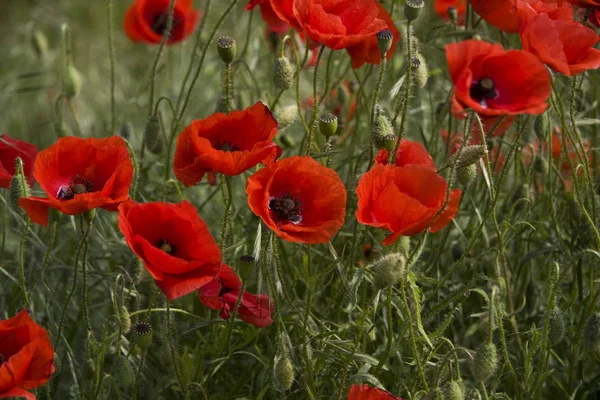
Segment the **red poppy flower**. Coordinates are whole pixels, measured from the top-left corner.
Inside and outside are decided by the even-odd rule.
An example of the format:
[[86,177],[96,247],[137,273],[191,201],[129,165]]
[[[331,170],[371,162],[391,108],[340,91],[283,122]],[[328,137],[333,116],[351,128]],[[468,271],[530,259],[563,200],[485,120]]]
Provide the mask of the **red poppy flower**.
[[278,157],[280,148],[272,141],[277,131],[277,123],[270,111],[262,102],[256,104],[242,111],[233,111],[228,114],[216,113],[203,120],[196,120],[186,127],[178,137],[174,162],[174,171],[177,178],[187,187],[197,184],[201,181],[205,173],[212,172],[220,173],[230,176],[238,175],[255,166],[260,162],[267,164],[272,163]]
[[600,65],[600,51],[593,47],[600,41],[600,37],[591,29],[586,27],[575,21],[551,20],[547,14],[538,14],[530,20],[521,33],[521,38],[524,49],[536,55],[553,69],[568,76],[575,75],[591,69],[597,69]]
[[[220,271],[216,277],[198,290],[199,300],[206,306],[212,309],[220,310],[220,317],[226,320],[230,318],[231,313],[234,309],[242,287],[242,282],[230,266],[223,264]],[[273,307],[268,296],[264,295],[254,295],[246,291],[244,291],[239,305],[237,309],[237,313],[242,320],[258,327],[266,327],[272,323],[271,315]]]
[[453,113],[463,113],[468,107],[483,116],[493,116],[509,114],[542,114],[548,106],[546,101],[551,91],[550,74],[541,62],[534,56],[526,51],[516,50],[505,51],[500,45],[476,40],[469,40],[446,45],[446,54],[451,78],[454,84],[453,103]]
[[34,223],[47,226],[49,208],[54,208],[65,214],[77,215],[99,207],[115,212],[119,204],[129,198],[129,189],[133,175],[133,168],[126,143],[121,137],[113,136],[109,138],[98,139],[92,138],[63,137],[58,139],[57,143],[39,153],[34,166],[34,177],[49,197],[29,197],[20,199],[20,204]]
[[535,14],[544,13],[548,14],[551,19],[556,19],[573,20],[573,8],[567,3],[562,4],[552,3],[540,0],[470,0],[473,10],[479,14],[485,21],[503,31],[511,33],[515,33],[519,31],[522,26],[526,21],[527,15],[533,13]]
[[17,158],[20,157],[23,162],[23,167],[25,176],[30,185],[33,183],[33,165],[38,152],[37,148],[32,144],[19,140],[10,138],[9,136],[4,134],[0,138],[0,187],[5,188],[9,188],[10,186],[11,179],[15,172],[15,163]]
[[[127,35],[133,42],[142,42],[150,44],[157,44],[161,43],[163,34],[167,27],[167,23],[169,11],[170,0],[135,0],[127,11],[124,22],[124,28]],[[188,37],[193,31],[201,15],[199,12],[193,9],[193,0],[177,0],[174,7],[172,27],[170,37],[165,44],[171,44],[179,42]]]
[[573,4],[580,7],[584,7],[588,8],[595,7],[600,7],[600,1],[598,0],[566,0]]
[[[400,167],[411,164],[418,165],[431,170],[436,171],[435,163],[423,145],[417,142],[410,141],[402,138],[396,155],[395,166]],[[388,151],[382,148],[376,157],[376,163],[378,164],[387,165],[389,158]]]
[[458,17],[458,21],[460,24],[464,24],[466,9],[467,0],[435,0],[434,7],[435,12],[441,17],[445,19],[449,19],[448,10],[449,8],[453,7],[456,9]]
[[379,11],[376,0],[363,0],[359,2],[352,0],[294,0],[293,5],[293,12],[299,24],[311,40],[322,44],[334,50],[343,49],[372,37],[382,30],[387,29],[387,23],[378,17]]
[[[361,67],[364,63],[379,65],[381,61],[381,51],[379,50],[377,37],[375,35],[347,48],[348,53],[352,60],[352,68],[356,69]],[[379,11],[377,18],[383,20],[387,25],[387,29],[392,32],[393,36],[392,44],[390,49],[385,56],[388,60],[393,56],[397,44],[400,38],[400,33],[396,27],[391,17],[384,7],[378,3],[375,3]]]
[[389,392],[381,389],[370,386],[367,384],[363,384],[359,385],[352,385],[348,394],[348,400],[403,400],[393,395]]
[[401,143],[402,150],[396,159],[395,165],[386,165],[378,164],[362,176],[356,190],[358,201],[357,219],[362,224],[385,229],[392,233],[382,242],[385,246],[393,243],[401,236],[411,236],[422,232],[431,224],[428,231],[433,232],[440,230],[452,220],[458,211],[461,193],[458,188],[451,191],[448,204],[436,220],[435,216],[443,206],[446,199],[447,183],[436,171],[430,156],[420,144],[407,141]]
[[0,398],[24,397],[29,400],[36,400],[35,396],[26,390],[40,386],[46,383],[54,371],[54,352],[47,331],[33,321],[26,310],[22,310],[14,317],[7,320],[0,321]]
[[170,300],[186,295],[214,279],[221,267],[221,254],[219,248],[204,222],[199,216],[194,206],[185,200],[180,204],[172,204],[157,202],[140,204],[129,200],[119,206],[119,227],[132,251],[140,258],[157,285]]
[[246,189],[250,208],[272,230],[279,236],[288,241],[312,244],[328,242],[343,225],[346,206],[346,189],[335,171],[322,165],[310,157],[297,156],[281,160],[255,173],[248,179]]
[[270,31],[278,33],[282,33],[288,31],[290,27],[288,23],[279,18],[272,8],[270,0],[250,0],[250,2],[245,6],[245,10],[252,10],[257,4],[260,8],[260,12],[263,19],[269,27]]
[[302,31],[302,28],[299,23],[294,14],[293,8],[294,0],[270,0],[271,6],[273,10],[277,15],[280,19],[288,23],[295,29],[298,31]]

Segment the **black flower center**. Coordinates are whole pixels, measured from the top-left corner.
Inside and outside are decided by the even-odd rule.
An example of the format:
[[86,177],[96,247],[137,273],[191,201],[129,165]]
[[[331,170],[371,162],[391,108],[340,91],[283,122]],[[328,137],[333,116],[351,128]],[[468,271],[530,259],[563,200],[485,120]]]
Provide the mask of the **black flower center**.
[[3,363],[8,362],[8,357],[4,356],[1,352],[0,355],[0,367]]
[[[168,10],[162,13],[155,16],[153,22],[151,26],[152,31],[159,35],[163,35],[167,28],[168,14]],[[182,22],[181,19],[174,15],[173,18],[171,33],[172,33],[176,26]]]
[[238,145],[225,141],[221,142],[217,142],[212,145],[214,149],[226,152],[240,151],[240,147]]
[[56,197],[60,200],[71,200],[77,195],[88,193],[94,191],[94,184],[83,177],[78,175],[73,179],[66,185],[62,185],[58,190]]
[[484,106],[488,105],[487,104],[487,100],[494,99],[498,98],[498,92],[496,89],[494,81],[488,77],[483,77],[478,81],[474,81],[471,86],[470,91],[470,96]]
[[164,239],[160,239],[157,245],[155,246],[157,247],[168,254],[173,255],[175,252],[175,246],[172,245],[168,240]]
[[271,211],[280,219],[289,221],[296,224],[302,221],[301,211],[302,213],[302,205],[299,200],[295,197],[291,196],[289,192],[280,197],[271,197],[268,206]]

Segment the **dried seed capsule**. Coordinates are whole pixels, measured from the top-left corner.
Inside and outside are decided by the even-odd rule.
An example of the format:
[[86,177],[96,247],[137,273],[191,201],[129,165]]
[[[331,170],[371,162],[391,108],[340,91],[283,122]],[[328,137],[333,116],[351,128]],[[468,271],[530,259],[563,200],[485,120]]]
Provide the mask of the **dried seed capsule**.
[[134,336],[134,340],[139,347],[143,349],[148,348],[152,343],[152,336],[153,338],[152,328],[150,324],[146,322],[140,321],[133,325],[133,328],[132,328]]
[[321,134],[328,139],[332,136],[336,134],[338,126],[338,118],[332,114],[326,113],[319,116],[319,126]]
[[393,34],[390,30],[386,29],[377,33],[377,37],[379,50],[383,53],[387,53],[390,49],[392,45],[393,39],[394,38]]

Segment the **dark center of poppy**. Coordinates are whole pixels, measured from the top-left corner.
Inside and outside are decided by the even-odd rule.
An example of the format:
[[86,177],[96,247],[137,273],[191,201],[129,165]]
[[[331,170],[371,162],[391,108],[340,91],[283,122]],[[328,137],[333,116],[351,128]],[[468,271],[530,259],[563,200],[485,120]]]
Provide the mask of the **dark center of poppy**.
[[483,77],[478,81],[474,81],[471,86],[470,91],[470,96],[481,104],[485,105],[487,100],[494,99],[498,97],[498,92],[496,89],[494,81],[488,77]]
[[173,255],[175,252],[175,246],[172,245],[168,240],[164,239],[160,239],[156,247],[165,252],[168,254]]
[[3,363],[8,362],[8,357],[4,356],[1,352],[0,355],[0,367]]
[[287,220],[293,223],[300,223],[302,220],[301,212],[302,210],[302,205],[298,199],[294,197],[289,193],[287,193],[280,197],[271,197],[268,206],[271,211],[281,220]]
[[[155,16],[153,22],[151,26],[152,31],[159,35],[163,35],[167,28],[168,14],[168,10],[162,13]],[[174,14],[173,18],[171,34],[175,28],[182,21]]]
[[223,142],[216,142],[213,146],[214,149],[226,152],[240,151],[240,147],[235,144],[230,143],[230,142],[225,141]]
[[83,177],[82,178],[79,174],[66,185],[62,185],[58,190],[56,197],[60,200],[71,200],[77,195],[93,192],[94,188],[94,184]]

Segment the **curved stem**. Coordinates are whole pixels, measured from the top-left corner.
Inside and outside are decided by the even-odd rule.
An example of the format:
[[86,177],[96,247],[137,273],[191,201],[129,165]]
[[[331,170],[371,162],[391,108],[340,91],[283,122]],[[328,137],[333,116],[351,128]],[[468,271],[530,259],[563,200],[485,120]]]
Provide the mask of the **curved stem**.
[[312,145],[312,140],[313,132],[315,128],[317,123],[318,105],[318,74],[319,66],[325,47],[326,46],[322,45],[319,51],[314,71],[313,82],[313,98],[314,102],[312,119],[309,125],[309,130],[307,136],[307,142],[306,155],[309,157]]
[[30,227],[31,221],[29,217],[27,217],[25,227],[21,238],[19,250],[20,270],[20,282],[25,302],[27,309],[29,306],[29,299],[27,289],[25,273],[25,263],[24,250],[26,238]]
[[115,89],[115,65],[114,60],[113,37],[113,27],[112,23],[113,15],[113,0],[107,0],[106,7],[107,5],[107,30],[110,66],[110,87],[111,109],[111,116],[110,135],[114,134],[116,124],[116,120]]
[[371,111],[371,116],[370,120],[373,124],[375,114],[375,110],[377,105],[378,99],[386,69],[387,60],[386,56],[387,52],[382,52],[381,56],[380,69],[379,77],[377,83],[372,102]]

